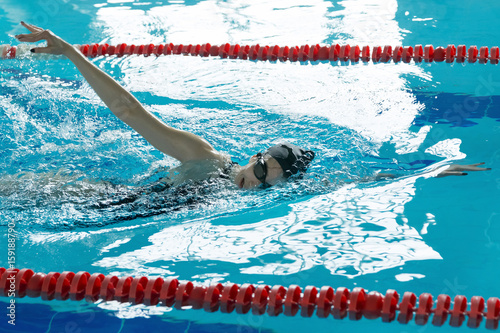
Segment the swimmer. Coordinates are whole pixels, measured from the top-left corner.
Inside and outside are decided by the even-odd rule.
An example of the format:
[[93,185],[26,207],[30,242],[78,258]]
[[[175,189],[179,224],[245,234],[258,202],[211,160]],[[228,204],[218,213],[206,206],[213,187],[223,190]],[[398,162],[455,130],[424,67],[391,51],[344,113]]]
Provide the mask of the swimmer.
[[[228,155],[217,151],[205,140],[191,133],[173,128],[164,123],[141,105],[139,101],[112,78],[93,64],[77,49],[50,31],[22,22],[20,23],[31,33],[16,35],[17,39],[22,42],[38,42],[43,40],[47,41],[47,46],[32,48],[31,52],[66,56],[77,68],[97,94],[114,115],[131,127],[156,148],[162,152],[178,160],[190,170],[182,180],[200,180],[205,177],[224,176],[230,178],[239,188],[250,189],[261,185],[272,186],[294,175],[304,173],[315,156],[315,152],[287,143],[279,144],[251,157],[247,165],[241,166],[231,161]],[[466,175],[465,171],[482,171],[490,169],[480,167],[481,163],[470,165],[452,165],[437,175],[440,177],[452,175]],[[379,175],[379,178],[392,178],[392,175]],[[216,171],[223,170],[222,174]]]

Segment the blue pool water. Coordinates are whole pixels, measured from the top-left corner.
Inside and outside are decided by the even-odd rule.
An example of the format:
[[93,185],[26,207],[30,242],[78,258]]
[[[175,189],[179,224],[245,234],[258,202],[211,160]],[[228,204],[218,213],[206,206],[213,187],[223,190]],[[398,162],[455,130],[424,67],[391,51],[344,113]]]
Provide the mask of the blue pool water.
[[[165,176],[178,162],[159,153],[108,111],[72,65],[65,59],[2,60],[0,83],[0,213],[0,266],[7,266],[7,221],[16,222],[17,251],[16,266],[40,272],[84,271],[123,276],[172,276],[202,284],[232,282],[236,283],[362,287],[368,290],[460,295],[500,296],[497,280],[500,245],[500,209],[498,205],[500,186],[500,78],[498,64],[406,64],[276,63],[175,56],[95,59],[94,63],[113,76],[163,121],[206,138],[216,149],[227,152],[240,164],[274,143],[285,140],[317,151],[316,159],[304,179],[264,190],[242,191],[222,181],[199,193],[170,191],[162,196],[144,195],[132,205],[121,205],[112,209],[93,209],[92,204],[114,197],[123,198]],[[347,43],[365,45],[464,44],[498,46],[497,28],[500,6],[493,1],[458,5],[454,2],[366,1],[153,1],[6,1],[0,2],[0,44],[18,44],[12,36],[23,31],[18,23],[21,19],[49,28],[72,43],[225,43],[287,45]],[[464,323],[463,328],[405,325],[364,319],[360,321],[242,315],[107,303],[60,302],[26,298],[18,300],[17,325],[13,328],[0,318],[0,330],[16,332],[135,332],[143,330],[177,332],[262,332],[354,330],[408,332],[469,330]],[[470,164],[484,161],[492,170],[462,177],[432,178],[426,172],[451,163]],[[363,182],[381,170],[402,176],[393,180]],[[0,307],[5,309],[7,299],[2,297]]]

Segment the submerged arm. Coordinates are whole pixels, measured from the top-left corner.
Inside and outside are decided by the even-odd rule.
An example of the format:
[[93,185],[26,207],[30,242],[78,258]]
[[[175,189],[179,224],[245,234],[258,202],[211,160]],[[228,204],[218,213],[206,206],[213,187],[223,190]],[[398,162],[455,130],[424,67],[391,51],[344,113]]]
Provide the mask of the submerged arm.
[[[463,171],[488,171],[492,168],[484,168],[479,166],[486,164],[483,162],[469,165],[464,165],[454,164],[450,165],[440,172],[433,177],[440,178],[448,176],[464,176],[469,174]],[[373,180],[380,180],[390,178],[397,178],[399,177],[393,174],[383,173],[378,173]],[[425,175],[435,171],[434,170],[421,174]]]
[[480,167],[478,166],[486,164],[483,161],[482,163],[478,163],[469,165],[463,165],[453,164],[451,165],[446,169],[439,173],[436,177],[439,178],[447,176],[455,175],[456,176],[463,176],[468,174],[463,171],[487,171],[492,169],[490,168],[486,168]]
[[219,153],[205,140],[191,133],[173,128],[165,124],[154,115],[143,107],[139,101],[112,78],[93,64],[74,47],[49,31],[21,22],[32,33],[15,36],[21,41],[28,42],[47,41],[47,47],[34,48],[32,52],[40,53],[63,54],[71,60],[100,98],[117,117],[135,130],[157,149],[183,162],[192,160],[213,159],[221,158]]

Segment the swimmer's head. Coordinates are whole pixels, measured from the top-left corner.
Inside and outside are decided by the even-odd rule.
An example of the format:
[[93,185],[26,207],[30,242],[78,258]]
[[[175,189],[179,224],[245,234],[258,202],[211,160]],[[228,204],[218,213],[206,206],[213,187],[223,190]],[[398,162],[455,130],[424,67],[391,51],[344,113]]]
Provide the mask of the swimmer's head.
[[250,189],[258,186],[263,183],[266,186],[271,186],[287,179],[291,176],[297,174],[302,174],[306,171],[309,164],[316,154],[313,151],[305,150],[297,146],[287,143],[282,143],[269,148],[263,153],[259,153],[253,156],[247,165],[240,167],[235,177],[235,183],[241,188]]

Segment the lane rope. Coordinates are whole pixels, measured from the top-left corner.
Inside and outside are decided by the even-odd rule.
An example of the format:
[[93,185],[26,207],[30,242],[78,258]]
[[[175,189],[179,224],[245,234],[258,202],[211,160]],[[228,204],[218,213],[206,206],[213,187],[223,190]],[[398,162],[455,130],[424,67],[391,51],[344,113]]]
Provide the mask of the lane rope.
[[[92,58],[100,56],[115,56],[119,57],[136,55],[149,56],[173,55],[198,56],[202,57],[217,56],[222,58],[258,61],[304,62],[311,61],[327,61],[349,63],[367,62],[380,63],[386,63],[390,62],[397,63],[423,63],[441,62],[452,63],[463,63],[498,64],[500,57],[499,47],[495,46],[490,48],[486,46],[478,47],[473,45],[468,48],[464,45],[450,45],[443,47],[430,45],[402,46],[366,46],[334,44],[330,46],[306,45],[289,47],[276,45],[272,46],[228,44],[217,45],[205,44],[153,44],[139,45],[122,43],[117,45],[101,44],[94,44],[74,45],[86,56]],[[28,50],[33,47],[22,44],[18,46],[0,45],[0,54],[3,59],[12,59],[26,57],[32,53]]]
[[82,271],[76,273],[69,271],[62,272],[36,273],[30,269],[6,269],[0,267],[0,296],[22,298],[26,296],[46,300],[67,300],[95,302],[100,300],[154,306],[164,306],[182,309],[189,307],[195,309],[203,309],[208,312],[237,313],[274,316],[278,315],[312,317],[314,313],[321,318],[332,317],[336,319],[343,319],[347,317],[355,322],[364,317],[370,319],[381,318],[382,322],[397,321],[402,324],[407,324],[414,318],[416,324],[421,326],[430,323],[436,326],[443,326],[449,317],[449,326],[460,327],[467,319],[467,327],[477,328],[485,318],[485,328],[497,330],[500,314],[500,299],[493,296],[487,300],[479,296],[472,297],[469,303],[465,296],[457,294],[452,301],[450,295],[440,294],[436,299],[430,293],[423,293],[417,297],[413,292],[406,292],[401,296],[394,290],[388,290],[384,295],[375,291],[366,292],[363,288],[356,287],[352,290],[342,287],[335,289],[329,286],[318,288],[309,285],[303,289],[297,285],[291,285],[287,288],[280,285],[276,286],[228,283],[224,285],[219,283],[208,286],[196,285],[190,281],[180,281],[175,278],[156,278],[107,275]]

